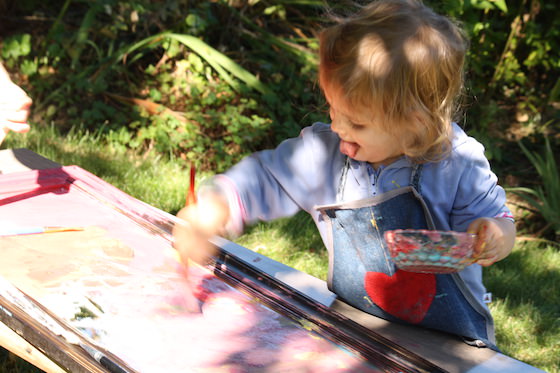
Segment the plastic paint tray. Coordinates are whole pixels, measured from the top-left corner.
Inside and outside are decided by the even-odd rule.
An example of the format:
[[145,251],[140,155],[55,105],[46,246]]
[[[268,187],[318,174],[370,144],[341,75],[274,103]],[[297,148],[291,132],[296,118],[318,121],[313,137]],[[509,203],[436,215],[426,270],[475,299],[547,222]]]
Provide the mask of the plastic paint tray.
[[448,231],[424,230],[417,230],[407,229],[405,230],[394,230],[385,232],[385,239],[390,252],[391,257],[397,267],[405,271],[427,273],[453,273],[461,270],[473,262],[473,251],[476,240],[476,235],[462,232]]

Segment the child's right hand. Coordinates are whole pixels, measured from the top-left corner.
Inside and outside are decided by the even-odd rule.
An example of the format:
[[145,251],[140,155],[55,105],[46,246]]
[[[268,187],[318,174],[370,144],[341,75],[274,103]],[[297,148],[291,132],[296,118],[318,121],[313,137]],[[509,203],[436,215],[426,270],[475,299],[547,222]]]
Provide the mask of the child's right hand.
[[213,236],[225,234],[225,228],[229,218],[229,208],[227,202],[224,197],[216,193],[208,193],[196,203],[185,207],[178,212],[177,217],[183,220],[184,224],[176,224],[173,230],[174,242],[173,246],[177,249],[184,264],[189,260],[193,260],[198,263],[203,263],[210,257],[216,253],[216,247],[209,241]]

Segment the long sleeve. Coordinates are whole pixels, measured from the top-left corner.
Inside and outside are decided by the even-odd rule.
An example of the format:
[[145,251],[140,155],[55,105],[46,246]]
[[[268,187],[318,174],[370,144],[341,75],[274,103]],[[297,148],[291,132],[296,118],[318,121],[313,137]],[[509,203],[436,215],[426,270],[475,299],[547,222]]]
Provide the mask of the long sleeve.
[[301,136],[283,141],[277,148],[258,152],[246,158],[222,175],[216,175],[215,182],[228,197],[235,232],[239,230],[239,219],[245,225],[260,220],[267,221],[292,215],[303,209],[313,214],[313,207],[318,204],[332,202],[336,192],[336,183],[344,160],[338,149],[338,138],[326,124],[318,123],[301,131]]

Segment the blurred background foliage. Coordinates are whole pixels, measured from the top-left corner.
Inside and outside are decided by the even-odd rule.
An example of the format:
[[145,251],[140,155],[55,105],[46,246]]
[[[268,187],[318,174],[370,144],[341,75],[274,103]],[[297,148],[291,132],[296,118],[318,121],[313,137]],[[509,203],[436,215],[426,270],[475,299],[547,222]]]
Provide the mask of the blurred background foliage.
[[124,2],[112,0],[88,1],[79,0],[51,1],[24,0],[10,3],[2,13],[2,59],[10,71],[15,72],[34,100],[33,116],[37,123],[54,123],[64,131],[76,126],[101,134],[102,139],[120,147],[171,154],[217,169],[224,169],[250,151],[275,145],[281,138],[297,134],[301,125],[318,119],[317,115],[307,113],[319,100],[315,84],[315,59],[316,41],[312,33],[321,10],[321,1],[288,1],[272,4],[262,1],[234,2],[220,1],[140,0]]
[[[253,151],[271,147],[317,120],[327,120],[326,109],[317,84],[317,31],[329,24],[329,13],[350,13],[354,4],[343,0],[0,0],[0,58],[16,82],[33,98],[31,125],[45,130],[28,135],[25,145],[42,154],[64,154],[63,164],[79,164],[126,191],[171,213],[182,207],[184,186],[171,189],[161,185],[186,183],[186,169],[192,162],[205,173],[222,171]],[[513,254],[484,273],[489,287],[495,289],[497,301],[491,305],[499,331],[499,343],[507,354],[558,373],[558,258],[560,195],[560,173],[558,166],[560,143],[560,8],[551,0],[424,0],[438,11],[450,15],[463,25],[471,43],[467,64],[465,92],[457,121],[483,144],[501,184],[509,188],[508,201],[517,219],[518,243]],[[320,277],[325,275],[327,260],[312,222],[299,213],[294,218],[273,223],[271,231],[255,225],[240,243],[286,263]],[[0,371],[30,371],[5,363],[0,349]],[[10,136],[2,146],[18,146],[21,136]],[[120,161],[130,155],[134,162]]]
[[[302,127],[327,118],[316,75],[317,30],[329,24],[329,13],[349,13],[358,2],[317,0],[41,0],[0,0],[0,57],[16,81],[25,88],[34,100],[32,123],[38,126],[55,126],[63,133],[84,131],[122,151],[182,158],[206,170],[222,171],[253,151],[274,146],[285,137],[297,135]],[[522,142],[526,152],[542,152],[547,137],[553,154],[558,154],[560,103],[560,7],[543,0],[428,0],[428,4],[440,12],[450,15],[463,25],[470,39],[465,95],[458,120],[468,132],[485,144],[488,156],[502,183],[514,187],[538,188],[543,181],[518,143]],[[536,202],[547,207],[548,193]],[[550,193],[560,195],[560,190],[553,189]]]

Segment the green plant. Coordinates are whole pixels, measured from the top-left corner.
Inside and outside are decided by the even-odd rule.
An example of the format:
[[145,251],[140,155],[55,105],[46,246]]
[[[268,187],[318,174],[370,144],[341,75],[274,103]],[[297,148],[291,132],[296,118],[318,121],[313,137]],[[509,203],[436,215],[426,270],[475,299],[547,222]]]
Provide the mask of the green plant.
[[543,154],[534,153],[529,150],[520,141],[519,145],[526,156],[531,162],[541,179],[541,185],[534,188],[524,187],[509,188],[508,190],[518,195],[522,198],[544,218],[547,223],[547,228],[550,227],[555,233],[558,238],[560,235],[560,173],[548,136],[545,139],[545,146]]
[[225,168],[252,151],[273,146],[286,137],[297,135],[301,127],[323,118],[322,113],[313,113],[314,109],[321,106],[314,81],[316,73],[315,51],[317,44],[311,30],[315,20],[309,16],[323,5],[323,0],[279,1],[272,6],[268,0],[247,2],[166,0],[155,2],[146,0],[118,1],[54,0],[47,5],[37,0],[24,0],[18,7],[21,16],[37,15],[47,20],[35,28],[18,25],[22,30],[14,29],[12,35],[0,40],[0,46],[12,69],[19,73],[34,101],[33,112],[37,118],[50,122],[65,132],[76,126],[98,134],[101,141],[125,148],[185,158],[212,169]]
[[[470,43],[466,64],[468,96],[474,98],[477,104],[470,107],[469,127],[491,133],[491,137],[507,136],[509,127],[517,121],[524,125],[537,126],[537,131],[542,128],[550,118],[543,114],[554,116],[558,111],[554,104],[558,96],[558,84],[560,65],[560,30],[560,18],[554,14],[557,10],[551,2],[536,0],[478,0],[469,1],[456,0],[447,2],[429,1],[437,10],[458,20],[465,30]],[[487,121],[487,112],[483,106],[490,102],[498,103],[503,111],[502,115],[491,122]]]
[[2,58],[7,61],[9,65],[13,65],[18,58],[26,56],[31,52],[31,35],[26,33],[24,34],[17,34],[9,37],[4,40],[2,48],[1,53]]

